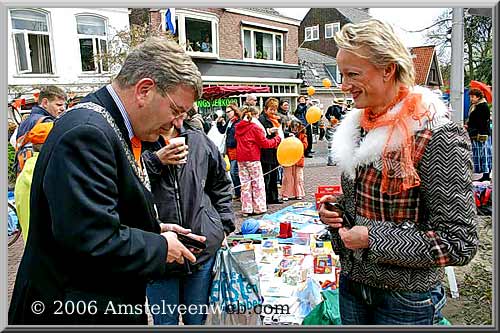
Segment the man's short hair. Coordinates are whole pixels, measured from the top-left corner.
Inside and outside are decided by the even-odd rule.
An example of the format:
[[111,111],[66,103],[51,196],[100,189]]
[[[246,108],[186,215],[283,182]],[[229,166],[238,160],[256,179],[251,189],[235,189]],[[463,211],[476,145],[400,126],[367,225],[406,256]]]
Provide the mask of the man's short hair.
[[256,95],[252,93],[253,94],[250,94],[246,95],[246,99],[247,101],[249,100],[253,100],[257,101],[257,97]]
[[67,98],[65,91],[58,87],[53,85],[49,85],[41,88],[40,91],[38,99],[38,104],[40,104],[45,97],[49,100],[47,101],[52,101],[56,99],[56,98],[60,98],[66,100]]
[[195,93],[195,99],[198,99],[202,94],[202,81],[201,74],[189,55],[184,50],[175,40],[164,37],[150,37],[131,51],[127,56],[120,71],[114,80],[121,88],[126,88],[134,85],[142,79],[147,78],[153,79],[158,87],[159,93],[163,95],[166,91],[180,85],[192,87]]

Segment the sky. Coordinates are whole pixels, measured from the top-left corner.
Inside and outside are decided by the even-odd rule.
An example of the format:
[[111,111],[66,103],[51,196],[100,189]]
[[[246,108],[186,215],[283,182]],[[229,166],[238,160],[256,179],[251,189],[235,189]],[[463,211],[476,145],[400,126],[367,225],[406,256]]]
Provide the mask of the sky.
[[[420,30],[421,29],[430,26],[434,21],[446,8],[370,8],[369,13],[372,17],[385,21],[393,25],[394,29],[403,40],[406,46],[409,47],[427,45],[424,38],[425,32],[415,33],[409,33],[404,31]],[[283,15],[301,20],[306,15],[309,8],[274,8]]]

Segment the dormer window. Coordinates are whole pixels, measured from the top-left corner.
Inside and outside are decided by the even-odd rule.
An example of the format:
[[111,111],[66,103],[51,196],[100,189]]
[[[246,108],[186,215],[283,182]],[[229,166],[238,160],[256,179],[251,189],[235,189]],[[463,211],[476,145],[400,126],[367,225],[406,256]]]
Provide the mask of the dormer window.
[[319,40],[319,25],[315,25],[317,26],[307,27],[305,29],[305,41],[308,41]]
[[336,33],[340,30],[340,23],[338,22],[334,23],[325,24],[325,37],[326,39],[331,38],[333,38]]

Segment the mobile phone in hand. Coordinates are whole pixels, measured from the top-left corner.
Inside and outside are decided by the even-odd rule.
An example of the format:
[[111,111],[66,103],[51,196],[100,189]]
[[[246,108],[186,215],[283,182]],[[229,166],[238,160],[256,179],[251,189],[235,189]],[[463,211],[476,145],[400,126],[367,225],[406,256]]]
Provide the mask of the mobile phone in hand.
[[188,236],[184,234],[177,233],[177,237],[180,242],[187,248],[191,250],[195,250],[191,252],[198,253],[202,251],[206,248],[206,244]]
[[342,205],[338,203],[324,202],[325,208],[330,211],[335,211],[341,215],[343,219],[343,226],[350,228],[354,226],[354,220],[351,215],[345,209]]

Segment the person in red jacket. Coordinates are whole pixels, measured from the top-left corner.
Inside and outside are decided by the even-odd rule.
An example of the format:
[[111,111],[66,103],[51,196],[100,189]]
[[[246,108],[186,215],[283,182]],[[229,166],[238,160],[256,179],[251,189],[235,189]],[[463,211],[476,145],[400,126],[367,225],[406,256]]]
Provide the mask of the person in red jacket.
[[264,178],[260,161],[261,155],[260,148],[276,148],[281,140],[276,131],[273,138],[269,139],[266,138],[261,128],[251,120],[258,116],[260,112],[257,107],[251,106],[242,108],[242,120],[236,125],[235,134],[235,138],[237,142],[236,151],[236,157],[238,162],[239,174],[241,185],[241,194],[242,210],[243,216],[255,215],[259,215],[267,211]]
[[[283,201],[287,201],[290,198],[294,198],[300,201],[305,196],[304,181],[304,164],[305,166],[304,156],[302,156],[300,160],[294,165],[289,167],[284,167],[282,190],[282,197]],[[291,129],[290,135],[294,135],[302,142],[304,149],[307,149],[308,143],[305,127],[300,120],[294,117],[290,122],[289,128]]]

